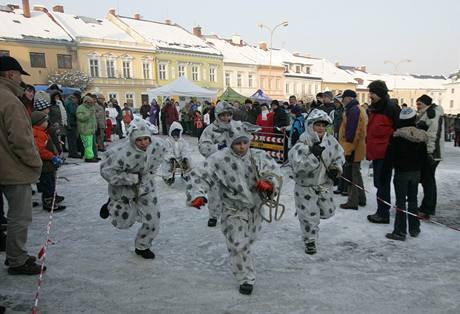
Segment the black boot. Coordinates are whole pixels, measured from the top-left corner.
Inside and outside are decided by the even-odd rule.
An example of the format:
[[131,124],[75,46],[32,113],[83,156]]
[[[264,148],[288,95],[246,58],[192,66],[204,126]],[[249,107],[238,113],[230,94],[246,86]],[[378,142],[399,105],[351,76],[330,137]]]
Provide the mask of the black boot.
[[215,218],[210,218],[208,221],[208,227],[216,227],[217,223],[217,219]]
[[242,284],[241,284],[239,288],[239,292],[240,294],[249,295],[251,294],[253,289],[253,285],[250,284],[246,282]]
[[368,214],[367,218],[371,223],[382,224],[389,224],[389,218],[385,218],[381,217],[376,213],[377,214],[369,215]]
[[108,203],[109,205],[110,200],[110,198],[105,204],[104,203],[100,209],[100,217],[103,219],[107,219],[109,216]]
[[[11,275],[35,275],[40,274],[41,268],[42,267],[34,262],[30,262],[28,259],[23,265],[15,267],[9,267],[7,272]],[[46,271],[46,267],[44,267],[44,271]]]
[[[36,259],[36,257],[34,256],[28,255],[28,257],[26,261],[26,265],[28,262],[29,264],[34,263],[35,263]],[[6,266],[9,266],[9,260],[6,258],[4,262],[5,267]]]
[[[52,207],[52,198],[46,198],[44,199],[43,200],[43,209],[49,212],[51,211]],[[60,205],[55,202],[53,211],[56,212],[61,211],[67,208],[65,207],[67,206]]]
[[394,232],[392,233],[388,233],[386,234],[386,238],[393,240],[401,241],[405,241],[405,235],[403,234],[399,234]]
[[312,255],[317,253],[316,246],[315,242],[308,242],[310,243],[306,243],[305,253],[311,255]]
[[58,203],[62,203],[60,202],[64,201],[65,197],[64,196],[56,195],[56,202]]
[[141,256],[146,259],[153,259],[155,258],[155,254],[149,249],[144,250],[140,250],[136,248],[135,251],[136,254]]

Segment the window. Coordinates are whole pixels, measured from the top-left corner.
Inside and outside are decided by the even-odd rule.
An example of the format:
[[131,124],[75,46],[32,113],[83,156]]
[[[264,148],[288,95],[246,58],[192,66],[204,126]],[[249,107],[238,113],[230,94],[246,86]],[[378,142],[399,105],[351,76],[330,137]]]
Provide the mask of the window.
[[115,61],[112,59],[107,59],[106,62],[107,77],[111,78],[115,78]]
[[453,108],[454,106],[454,100],[450,100],[450,108]]
[[212,82],[216,82],[216,68],[215,66],[211,66],[209,69],[209,81]]
[[400,100],[400,104],[401,106],[404,102],[404,98],[401,98]]
[[[414,105],[414,98],[411,98],[410,103],[411,107],[415,106]],[[401,103],[401,105],[402,105],[402,104]]]
[[197,65],[193,65],[192,68],[192,80],[194,81],[198,81],[199,79],[199,74],[198,76],[199,68]]
[[268,89],[271,90],[272,88],[272,83],[273,79],[270,77],[268,80]]
[[7,50],[0,50],[0,56],[10,56],[10,52]]
[[305,67],[305,72],[306,74],[310,74],[311,72],[310,67],[308,66]]
[[289,72],[289,65],[284,65],[284,72],[287,73]]
[[289,83],[286,83],[285,90],[286,90],[286,94],[289,94],[290,90],[290,88]]
[[118,98],[117,93],[113,92],[111,93],[109,93],[108,96],[108,100],[109,100],[113,99],[118,100]]
[[453,87],[451,90],[452,95],[453,93],[454,95],[455,90]]
[[276,89],[279,90],[280,88],[280,80],[278,79],[276,79]]
[[264,87],[264,80],[262,77],[260,80],[260,88],[263,89]]
[[90,76],[93,77],[99,77],[99,61],[97,57],[91,57],[89,61],[90,72]]
[[31,67],[40,68],[46,68],[45,55],[44,53],[40,53],[30,52],[30,59]]
[[132,93],[126,93],[125,97],[126,99],[126,103],[131,107],[135,106],[134,105],[134,94]]
[[145,60],[142,64],[143,70],[143,78],[146,79],[151,79],[150,62],[146,61]]
[[242,75],[241,73],[237,73],[237,86],[240,87],[242,86]]
[[70,55],[57,54],[57,58],[58,68],[63,69],[71,69],[72,67],[72,56]]
[[229,72],[226,72],[225,75],[225,86],[229,87],[231,84],[231,76]]
[[181,77],[186,76],[186,66],[182,64],[179,64],[178,67],[178,77]]
[[305,84],[300,85],[302,86],[302,89],[301,94],[304,95],[305,95],[305,92],[306,88]]
[[248,76],[248,87],[251,88],[253,87],[253,76],[254,75],[250,74]]
[[158,71],[159,79],[162,80],[166,80],[167,78],[166,66],[168,66],[164,63],[160,63],[159,65],[158,63]]
[[301,73],[301,66],[300,65],[296,65],[296,68],[295,72],[297,73]]
[[131,76],[131,61],[127,60],[123,60],[123,77],[127,79],[133,78]]

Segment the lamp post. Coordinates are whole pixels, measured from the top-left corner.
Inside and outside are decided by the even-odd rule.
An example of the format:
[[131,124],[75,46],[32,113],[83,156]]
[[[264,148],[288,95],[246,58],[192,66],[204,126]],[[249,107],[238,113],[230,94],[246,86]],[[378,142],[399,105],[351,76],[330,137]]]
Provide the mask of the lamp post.
[[268,30],[270,34],[269,41],[270,46],[269,59],[269,70],[268,85],[271,90],[271,80],[272,60],[272,49],[273,35],[277,28],[282,27],[280,26],[287,27],[288,25],[288,21],[284,21],[276,25],[272,28],[268,26],[261,23],[257,25],[261,28],[264,28]]
[[[412,61],[409,59],[403,59],[401,60],[396,62],[389,60],[384,61],[384,64],[389,64],[393,65],[394,69],[394,86],[393,86],[395,93],[395,98],[398,99],[398,97],[396,97],[396,77],[399,73],[399,66],[403,63],[409,63]],[[399,97],[399,94],[398,95]]]

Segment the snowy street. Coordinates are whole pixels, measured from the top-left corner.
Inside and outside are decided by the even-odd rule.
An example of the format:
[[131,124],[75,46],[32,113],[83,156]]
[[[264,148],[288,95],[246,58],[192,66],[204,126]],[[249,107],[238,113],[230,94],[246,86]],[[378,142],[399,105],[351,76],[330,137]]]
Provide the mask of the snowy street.
[[[281,221],[270,224],[265,223],[252,252],[255,259],[257,278],[253,294],[247,297],[238,293],[238,284],[231,273],[225,241],[218,224],[217,228],[207,228],[208,209],[199,210],[185,206],[185,183],[178,178],[170,188],[158,177],[157,183],[161,213],[160,233],[153,243],[154,260],[145,260],[134,254],[134,240],[139,224],[128,230],[117,230],[106,220],[99,218],[99,209],[107,199],[107,183],[99,176],[99,164],[88,164],[76,159],[67,159],[68,164],[58,170],[58,175],[69,180],[59,179],[57,191],[65,197],[66,210],[55,214],[51,234],[55,244],[48,247],[46,263],[48,269],[44,276],[39,303],[39,313],[330,313],[460,313],[460,232],[429,223],[421,223],[421,236],[397,242],[386,239],[385,234],[393,230],[393,211],[390,225],[375,225],[368,222],[366,216],[375,212],[376,204],[374,187],[365,161],[362,171],[365,187],[373,193],[367,196],[367,206],[356,211],[339,209],[338,205],[345,202],[346,197],[334,196],[337,209],[334,217],[321,221],[317,255],[305,255],[298,219],[294,215],[293,181],[286,177],[280,202],[286,205],[286,213]],[[460,228],[460,149],[446,143],[446,157],[437,169],[438,191],[438,204],[436,221]],[[7,313],[30,313],[33,305],[38,276],[10,276],[5,267],[0,273],[0,304],[7,307]],[[36,254],[44,242],[48,213],[40,207],[34,207],[28,242],[29,253]],[[187,137],[197,160],[203,160],[196,148],[196,138]],[[2,265],[5,255],[3,251],[0,258]],[[423,195],[419,187],[419,203]],[[36,193],[34,200],[40,199]]]

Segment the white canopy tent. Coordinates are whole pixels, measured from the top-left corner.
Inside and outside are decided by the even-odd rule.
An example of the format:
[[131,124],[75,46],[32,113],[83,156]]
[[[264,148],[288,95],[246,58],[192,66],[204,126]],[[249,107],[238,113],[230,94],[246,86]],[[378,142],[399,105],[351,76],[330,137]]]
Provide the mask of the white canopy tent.
[[190,81],[184,77],[180,77],[172,82],[168,84],[158,88],[148,90],[148,94],[150,99],[156,98],[158,96],[166,96],[164,97],[172,96],[176,96],[204,98],[215,98],[217,95],[217,91],[215,91],[200,87],[194,84]]

